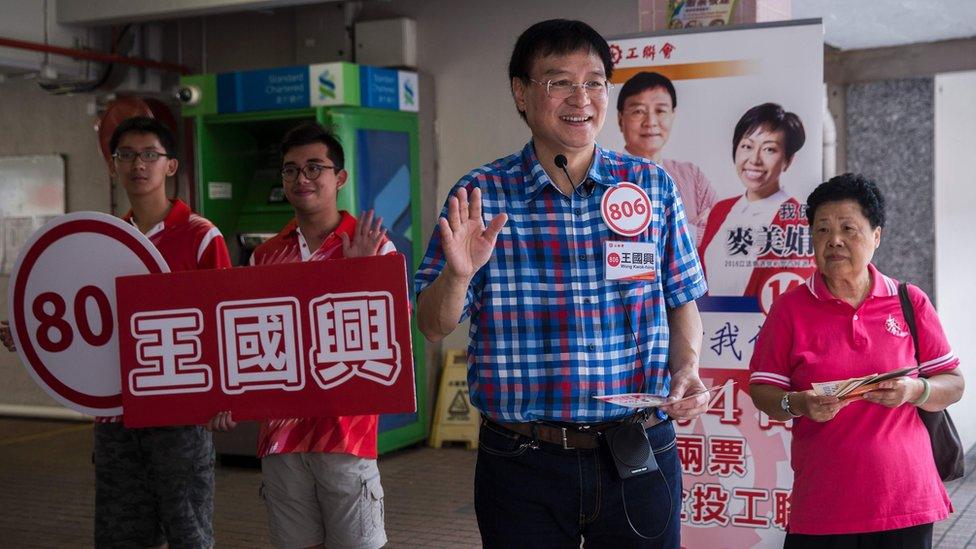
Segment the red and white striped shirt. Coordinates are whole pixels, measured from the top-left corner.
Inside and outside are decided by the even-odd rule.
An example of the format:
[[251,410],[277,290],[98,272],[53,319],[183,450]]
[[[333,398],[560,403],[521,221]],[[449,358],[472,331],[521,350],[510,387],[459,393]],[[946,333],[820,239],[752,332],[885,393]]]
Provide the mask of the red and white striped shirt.
[[[299,418],[271,420],[262,422],[259,434],[257,455],[262,458],[268,455],[301,452],[344,453],[363,458],[377,458],[378,415],[361,415],[318,418]],[[339,259],[344,258],[340,234],[347,234],[351,241],[357,224],[356,218],[344,211],[340,211],[341,218],[338,227],[326,237],[317,250],[311,251],[295,220],[291,221],[280,233],[257,248],[251,258],[251,265],[259,265]],[[377,255],[385,255],[396,251],[393,243],[385,239]]]
[[[218,228],[205,218],[192,212],[188,205],[180,199],[171,200],[173,206],[165,219],[144,234],[159,251],[167,263],[171,272],[223,268],[228,268],[232,266],[225,242]],[[95,421],[100,423],[121,421],[122,415],[112,417],[96,417]],[[123,220],[136,226],[131,211],[124,216]]]

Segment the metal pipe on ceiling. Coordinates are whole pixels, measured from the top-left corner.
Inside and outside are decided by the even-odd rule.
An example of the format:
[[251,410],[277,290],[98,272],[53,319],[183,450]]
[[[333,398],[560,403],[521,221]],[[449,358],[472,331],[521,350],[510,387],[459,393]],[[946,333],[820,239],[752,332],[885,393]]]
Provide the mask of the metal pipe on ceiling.
[[183,75],[190,74],[194,71],[185,65],[156,61],[149,59],[133,57],[94,51],[62,47],[39,43],[0,37],[0,46],[41,52],[106,63],[115,63],[124,64],[170,72],[177,72]]

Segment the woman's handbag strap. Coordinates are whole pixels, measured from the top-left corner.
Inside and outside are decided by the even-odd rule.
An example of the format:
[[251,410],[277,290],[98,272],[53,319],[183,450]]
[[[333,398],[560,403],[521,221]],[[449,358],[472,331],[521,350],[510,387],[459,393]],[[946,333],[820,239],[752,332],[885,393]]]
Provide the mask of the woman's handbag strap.
[[916,364],[920,364],[919,353],[919,347],[914,308],[910,300],[908,293],[908,285],[905,281],[898,284],[898,291],[902,312],[912,338],[914,345],[914,352]]

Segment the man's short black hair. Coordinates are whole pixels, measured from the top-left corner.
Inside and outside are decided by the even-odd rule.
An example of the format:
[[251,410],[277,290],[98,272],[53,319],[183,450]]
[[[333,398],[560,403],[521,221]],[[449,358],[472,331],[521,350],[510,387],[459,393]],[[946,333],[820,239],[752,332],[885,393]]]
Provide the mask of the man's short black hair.
[[[590,26],[582,21],[561,19],[551,19],[534,24],[525,30],[518,38],[512,52],[509,65],[509,82],[516,77],[527,83],[531,77],[530,73],[533,64],[538,57],[570,54],[583,50],[595,53],[602,60],[606,78],[610,80],[613,70],[613,64],[610,49],[606,40]],[[520,111],[521,116],[525,119],[525,114]]]
[[805,141],[805,131],[801,120],[795,113],[787,112],[779,105],[775,103],[765,103],[751,108],[742,116],[735,127],[732,142],[732,155],[734,160],[737,147],[742,138],[761,128],[771,132],[780,131],[784,133],[784,143],[787,161],[791,161],[794,155],[803,145]]
[[646,91],[661,88],[668,92],[671,98],[672,104],[672,109],[677,108],[676,92],[671,80],[662,74],[655,72],[642,71],[637,74],[626,81],[622,87],[617,100],[617,108],[618,112],[623,112],[626,100],[631,96],[640,94]]
[[814,223],[817,209],[826,203],[850,200],[856,201],[859,205],[863,214],[869,222],[872,229],[879,227],[884,227],[886,219],[885,200],[880,190],[875,182],[861,174],[846,173],[834,177],[816,187],[807,199],[807,217],[810,224]]
[[293,128],[286,133],[280,145],[280,153],[283,158],[292,148],[315,143],[324,144],[327,148],[327,156],[337,169],[344,169],[344,152],[341,144],[336,136],[328,129],[317,122],[305,122]]
[[121,122],[115,129],[110,139],[109,146],[110,151],[113,155],[117,150],[118,145],[124,135],[129,133],[148,134],[152,134],[156,136],[168,158],[177,158],[176,140],[170,129],[158,120],[154,118],[140,116],[127,119]]

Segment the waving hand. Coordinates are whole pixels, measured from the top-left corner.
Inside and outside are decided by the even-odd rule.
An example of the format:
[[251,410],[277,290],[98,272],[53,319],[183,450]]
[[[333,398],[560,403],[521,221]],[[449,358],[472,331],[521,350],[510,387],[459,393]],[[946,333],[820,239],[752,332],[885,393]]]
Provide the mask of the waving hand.
[[446,269],[457,278],[470,279],[478,269],[488,262],[492,254],[498,234],[507,221],[507,214],[502,213],[494,217],[486,228],[482,216],[481,192],[479,188],[473,189],[469,202],[467,190],[462,187],[448,200],[448,217],[438,219],[443,249],[447,263]]

